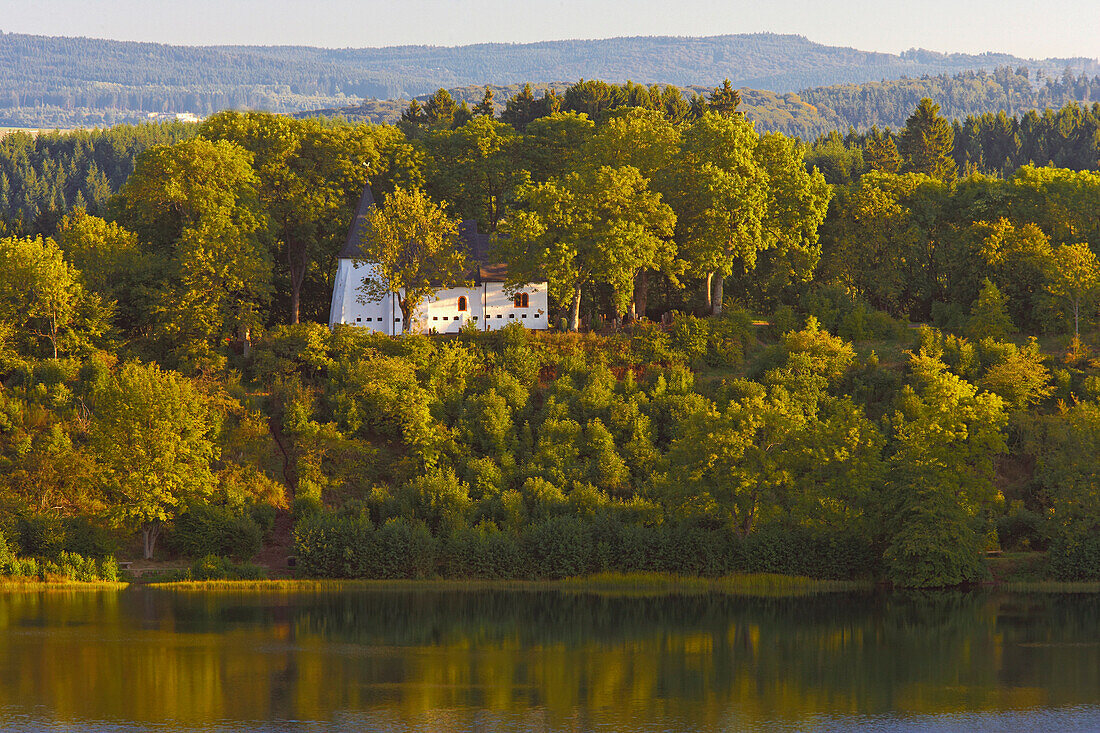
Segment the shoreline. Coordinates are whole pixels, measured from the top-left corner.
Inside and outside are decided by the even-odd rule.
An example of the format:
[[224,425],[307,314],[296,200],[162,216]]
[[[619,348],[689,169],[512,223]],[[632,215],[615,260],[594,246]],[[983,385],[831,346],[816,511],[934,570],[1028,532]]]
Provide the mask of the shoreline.
[[[862,592],[885,588],[882,584],[867,580],[844,581],[769,574],[748,574],[714,578],[669,575],[654,573],[605,573],[596,575],[550,580],[426,579],[311,579],[278,578],[258,580],[234,580],[119,582],[98,581],[88,582],[67,580],[47,581],[0,578],[0,593],[27,591],[82,591],[123,590],[134,588],[179,592],[246,592],[307,593],[353,591],[399,592],[466,592],[489,591],[526,593],[543,592],[650,597],[669,595],[696,595],[709,593],[750,597],[793,597],[831,593]],[[1100,594],[1100,582],[1086,581],[1070,582],[1050,581],[1007,581],[976,584],[969,589],[1015,593],[1070,594]]]

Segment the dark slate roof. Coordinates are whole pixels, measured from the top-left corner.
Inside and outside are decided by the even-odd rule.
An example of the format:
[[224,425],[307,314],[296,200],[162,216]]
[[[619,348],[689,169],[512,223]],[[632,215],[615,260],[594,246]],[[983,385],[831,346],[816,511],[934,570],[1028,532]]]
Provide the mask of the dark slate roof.
[[[489,256],[491,244],[491,234],[479,232],[476,220],[467,220],[460,223],[459,232],[459,243],[466,251],[472,266],[469,276],[477,282],[492,281],[505,281],[507,274],[506,265],[491,262]],[[364,190],[357,207],[354,218],[344,245],[339,254],[340,259],[355,259],[361,255],[360,242],[366,214],[376,204],[369,184]]]
[[344,245],[339,254],[340,259],[353,259],[361,255],[360,244],[362,230],[367,212],[375,203],[369,183],[363,191]]

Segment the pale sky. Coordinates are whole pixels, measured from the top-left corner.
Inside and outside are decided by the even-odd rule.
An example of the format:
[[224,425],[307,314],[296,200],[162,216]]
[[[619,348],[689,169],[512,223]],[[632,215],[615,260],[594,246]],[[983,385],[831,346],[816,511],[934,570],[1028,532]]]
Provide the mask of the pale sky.
[[645,35],[712,35],[766,31],[799,34],[819,43],[895,53],[914,47],[944,52],[1003,52],[1031,58],[1081,56],[1100,58],[1100,0],[778,0],[422,0],[0,0],[0,31],[135,40],[190,45],[242,44],[353,47],[422,44],[451,46],[482,42],[512,42]]

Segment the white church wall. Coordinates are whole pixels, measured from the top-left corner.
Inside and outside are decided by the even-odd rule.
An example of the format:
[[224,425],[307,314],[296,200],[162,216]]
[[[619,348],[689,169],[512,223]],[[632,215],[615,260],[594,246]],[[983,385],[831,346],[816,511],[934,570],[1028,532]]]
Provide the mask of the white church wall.
[[373,274],[372,268],[364,263],[358,264],[349,259],[340,259],[338,266],[332,308],[330,314],[330,327],[339,324],[348,324],[390,334],[401,332],[400,309],[392,295],[385,296],[381,301],[364,303],[359,302],[359,294],[358,285]]
[[[548,299],[546,283],[535,283],[516,289],[514,294],[507,291],[501,282],[486,282],[481,285],[468,288],[457,288],[438,291],[433,298],[423,304],[414,317],[413,330],[424,333],[457,333],[466,323],[474,322],[480,330],[497,330],[517,321],[528,329],[541,330],[548,328]],[[363,303],[359,301],[359,284],[373,274],[372,268],[364,263],[358,264],[348,258],[339,260],[330,316],[330,326],[348,324],[389,334],[402,333],[401,312],[395,296],[390,295],[377,302]],[[460,310],[460,298],[466,298],[465,310]],[[517,306],[516,296],[521,296]]]
[[[502,283],[490,282],[484,284],[485,314],[486,330],[497,330],[513,322],[518,322],[531,330],[543,330],[548,328],[548,311],[547,288],[545,283],[529,284],[515,290],[514,294],[508,292]],[[527,306],[516,307],[515,296],[527,294]]]

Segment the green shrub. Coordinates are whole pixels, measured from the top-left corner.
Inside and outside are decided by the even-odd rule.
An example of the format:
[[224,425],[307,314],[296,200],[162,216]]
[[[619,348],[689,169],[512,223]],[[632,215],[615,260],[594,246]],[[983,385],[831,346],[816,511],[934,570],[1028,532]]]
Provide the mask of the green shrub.
[[435,573],[435,541],[426,527],[420,523],[415,523],[402,519],[391,519],[377,529],[375,540],[375,563],[367,568],[365,577],[388,579],[413,578],[425,578]]
[[64,537],[63,546],[64,550],[91,558],[102,559],[113,555],[119,550],[114,534],[107,528],[99,524],[94,523],[85,517],[72,517],[64,520]]
[[248,508],[248,513],[251,518],[259,527],[263,536],[268,537],[274,528],[277,515],[277,511],[275,507],[269,504],[253,504]]
[[771,335],[776,339],[780,338],[785,334],[798,328],[798,318],[793,308],[788,305],[779,305],[770,317],[770,327]]
[[535,577],[555,579],[583,575],[593,572],[594,544],[590,524],[570,515],[552,518],[529,528],[523,538],[528,565]]
[[1050,543],[1048,551],[1048,572],[1052,578],[1063,581],[1093,581],[1100,580],[1100,533],[1093,531],[1085,533],[1059,533]]
[[301,520],[318,514],[322,512],[323,506],[321,502],[318,498],[311,496],[299,496],[294,499],[291,511],[293,521],[296,523]]
[[15,559],[14,555],[11,551],[4,534],[0,531],[0,575],[8,575],[11,567]]
[[704,359],[708,351],[710,336],[710,330],[706,320],[687,313],[673,312],[669,343],[672,349],[682,354],[686,362],[693,362]]
[[471,528],[464,528],[454,531],[439,544],[438,567],[445,578],[511,579],[523,576],[522,550],[515,534],[500,531],[492,524]]
[[304,515],[296,524],[294,532],[296,557],[300,572],[307,576],[338,578],[365,577],[375,551],[373,527],[367,517],[342,516],[332,512],[319,511]]
[[250,517],[232,508],[214,505],[198,505],[189,509],[178,517],[173,525],[169,543],[173,549],[184,556],[200,558],[210,555],[227,556],[244,559],[250,558],[258,552],[262,543],[262,532],[259,525]]
[[16,523],[16,529],[20,555],[24,556],[56,559],[65,547],[65,527],[62,518],[51,515],[40,514],[20,517]]
[[182,579],[197,581],[220,580],[258,580],[266,577],[266,571],[262,568],[250,563],[236,564],[226,558],[215,555],[207,555],[194,562]]
[[997,519],[996,526],[998,539],[1002,549],[1020,551],[1044,549],[1046,543],[1042,533],[1043,516],[1024,508],[1020,502],[1013,502],[1008,512]]

